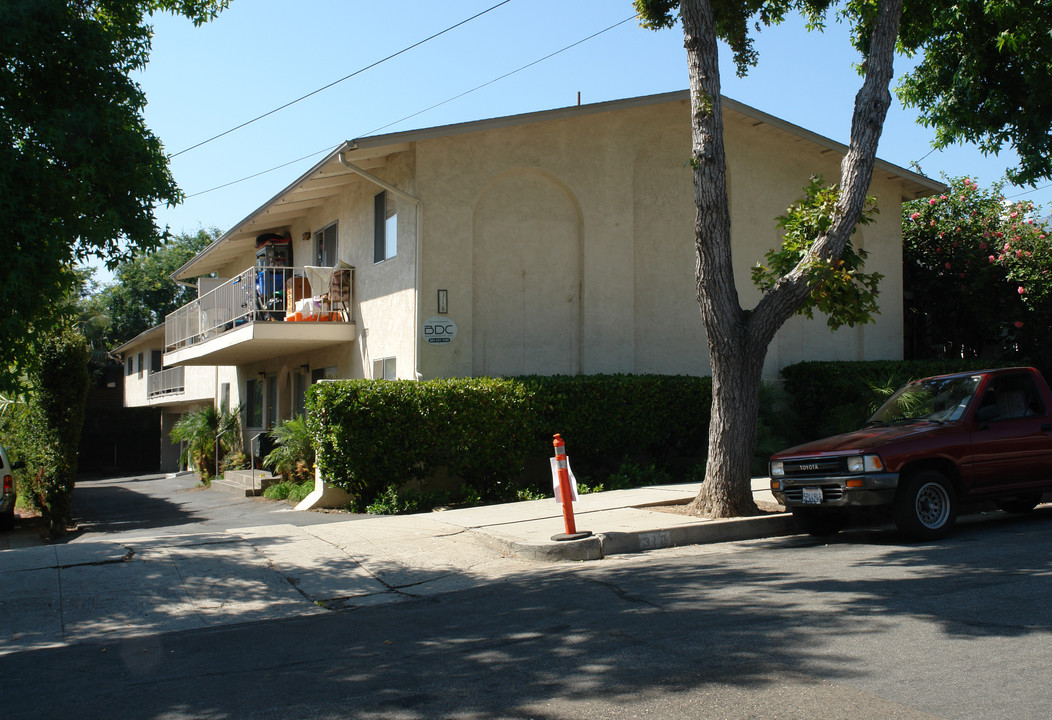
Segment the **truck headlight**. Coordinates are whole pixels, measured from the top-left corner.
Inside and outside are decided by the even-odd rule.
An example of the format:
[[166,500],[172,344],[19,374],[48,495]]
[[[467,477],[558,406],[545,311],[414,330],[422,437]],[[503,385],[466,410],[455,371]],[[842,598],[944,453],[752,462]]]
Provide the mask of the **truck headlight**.
[[784,466],[782,461],[778,460],[772,460],[770,464],[770,473],[771,477],[780,477],[784,476]]
[[884,469],[881,459],[878,455],[864,455],[862,456],[856,456],[848,457],[847,462],[847,470],[853,473],[874,472],[878,472]]

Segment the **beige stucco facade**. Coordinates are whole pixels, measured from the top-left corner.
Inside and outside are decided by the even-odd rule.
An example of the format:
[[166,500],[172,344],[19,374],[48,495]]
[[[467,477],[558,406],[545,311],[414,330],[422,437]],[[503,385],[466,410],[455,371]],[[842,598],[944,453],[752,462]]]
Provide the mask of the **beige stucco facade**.
[[[256,236],[275,232],[290,237],[295,267],[317,265],[319,239],[336,228],[336,261],[353,267],[353,304],[339,332],[317,326],[313,336],[299,323],[276,323],[251,335],[244,329],[182,348],[166,347],[165,365],[234,365],[239,397],[246,397],[252,380],[267,381],[268,418],[291,416],[305,383],[324,377],[394,377],[410,379],[489,375],[627,373],[708,374],[710,365],[696,297],[689,104],[684,92],[360,139],[348,142],[248,216],[173,276],[185,281],[211,273],[229,279],[253,266]],[[799,197],[812,174],[837,181],[843,146],[729,100],[724,103],[735,278],[743,306],[752,307],[760,296],[750,281],[750,267],[780,243],[774,219]],[[900,202],[936,191],[939,183],[880,162],[870,190],[881,210],[875,223],[856,233],[855,242],[870,253],[865,269],[882,273],[880,313],[874,324],[831,332],[823,320],[792,319],[778,334],[766,357],[765,374],[773,378],[787,364],[810,359],[892,359],[902,357]],[[386,251],[377,256],[376,225],[392,221],[377,216],[377,194],[386,193],[387,213],[395,215]],[[442,339],[423,333],[426,319],[440,317]]]

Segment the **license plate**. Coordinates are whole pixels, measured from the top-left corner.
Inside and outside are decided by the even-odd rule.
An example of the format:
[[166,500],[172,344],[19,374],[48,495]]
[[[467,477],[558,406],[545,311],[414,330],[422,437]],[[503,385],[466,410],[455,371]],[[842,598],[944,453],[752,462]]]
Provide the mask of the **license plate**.
[[802,489],[802,503],[807,504],[821,504],[823,500],[823,492],[821,488],[806,487]]

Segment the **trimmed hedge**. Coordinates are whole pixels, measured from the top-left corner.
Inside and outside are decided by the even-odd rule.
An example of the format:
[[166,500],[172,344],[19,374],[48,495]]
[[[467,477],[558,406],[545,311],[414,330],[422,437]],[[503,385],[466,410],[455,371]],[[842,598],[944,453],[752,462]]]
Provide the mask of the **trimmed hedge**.
[[[318,450],[317,464],[326,480],[355,494],[359,506],[368,505],[392,485],[400,486],[444,473],[461,480],[478,497],[487,501],[515,499],[518,490],[544,488],[549,483],[546,458],[552,454],[552,435],[557,432],[563,436],[578,478],[595,476],[599,482],[627,460],[654,462],[664,466],[676,457],[695,455],[705,450],[712,386],[708,377],[607,375],[585,376],[528,377],[512,379],[466,378],[419,382],[354,380],[325,382],[312,386],[308,394],[308,424]],[[523,473],[528,463],[534,470]]]
[[787,366],[781,371],[791,403],[809,440],[858,429],[886,397],[881,395],[875,388],[884,387],[897,388],[913,379],[993,367],[1008,367],[1027,364],[1021,361],[987,361],[971,359],[935,359],[931,360],[832,362],[810,361]]

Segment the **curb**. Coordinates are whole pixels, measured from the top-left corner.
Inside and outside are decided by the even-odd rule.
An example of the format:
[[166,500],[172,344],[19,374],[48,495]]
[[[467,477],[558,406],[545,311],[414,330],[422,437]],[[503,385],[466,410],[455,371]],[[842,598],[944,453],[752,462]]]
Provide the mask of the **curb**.
[[643,551],[688,545],[758,539],[762,538],[795,535],[800,533],[790,513],[781,513],[764,516],[725,519],[650,531],[601,533],[578,540],[542,543],[528,543],[476,528],[469,529],[482,542],[500,551],[512,554],[523,559],[549,562],[598,560],[610,555],[639,553]]

